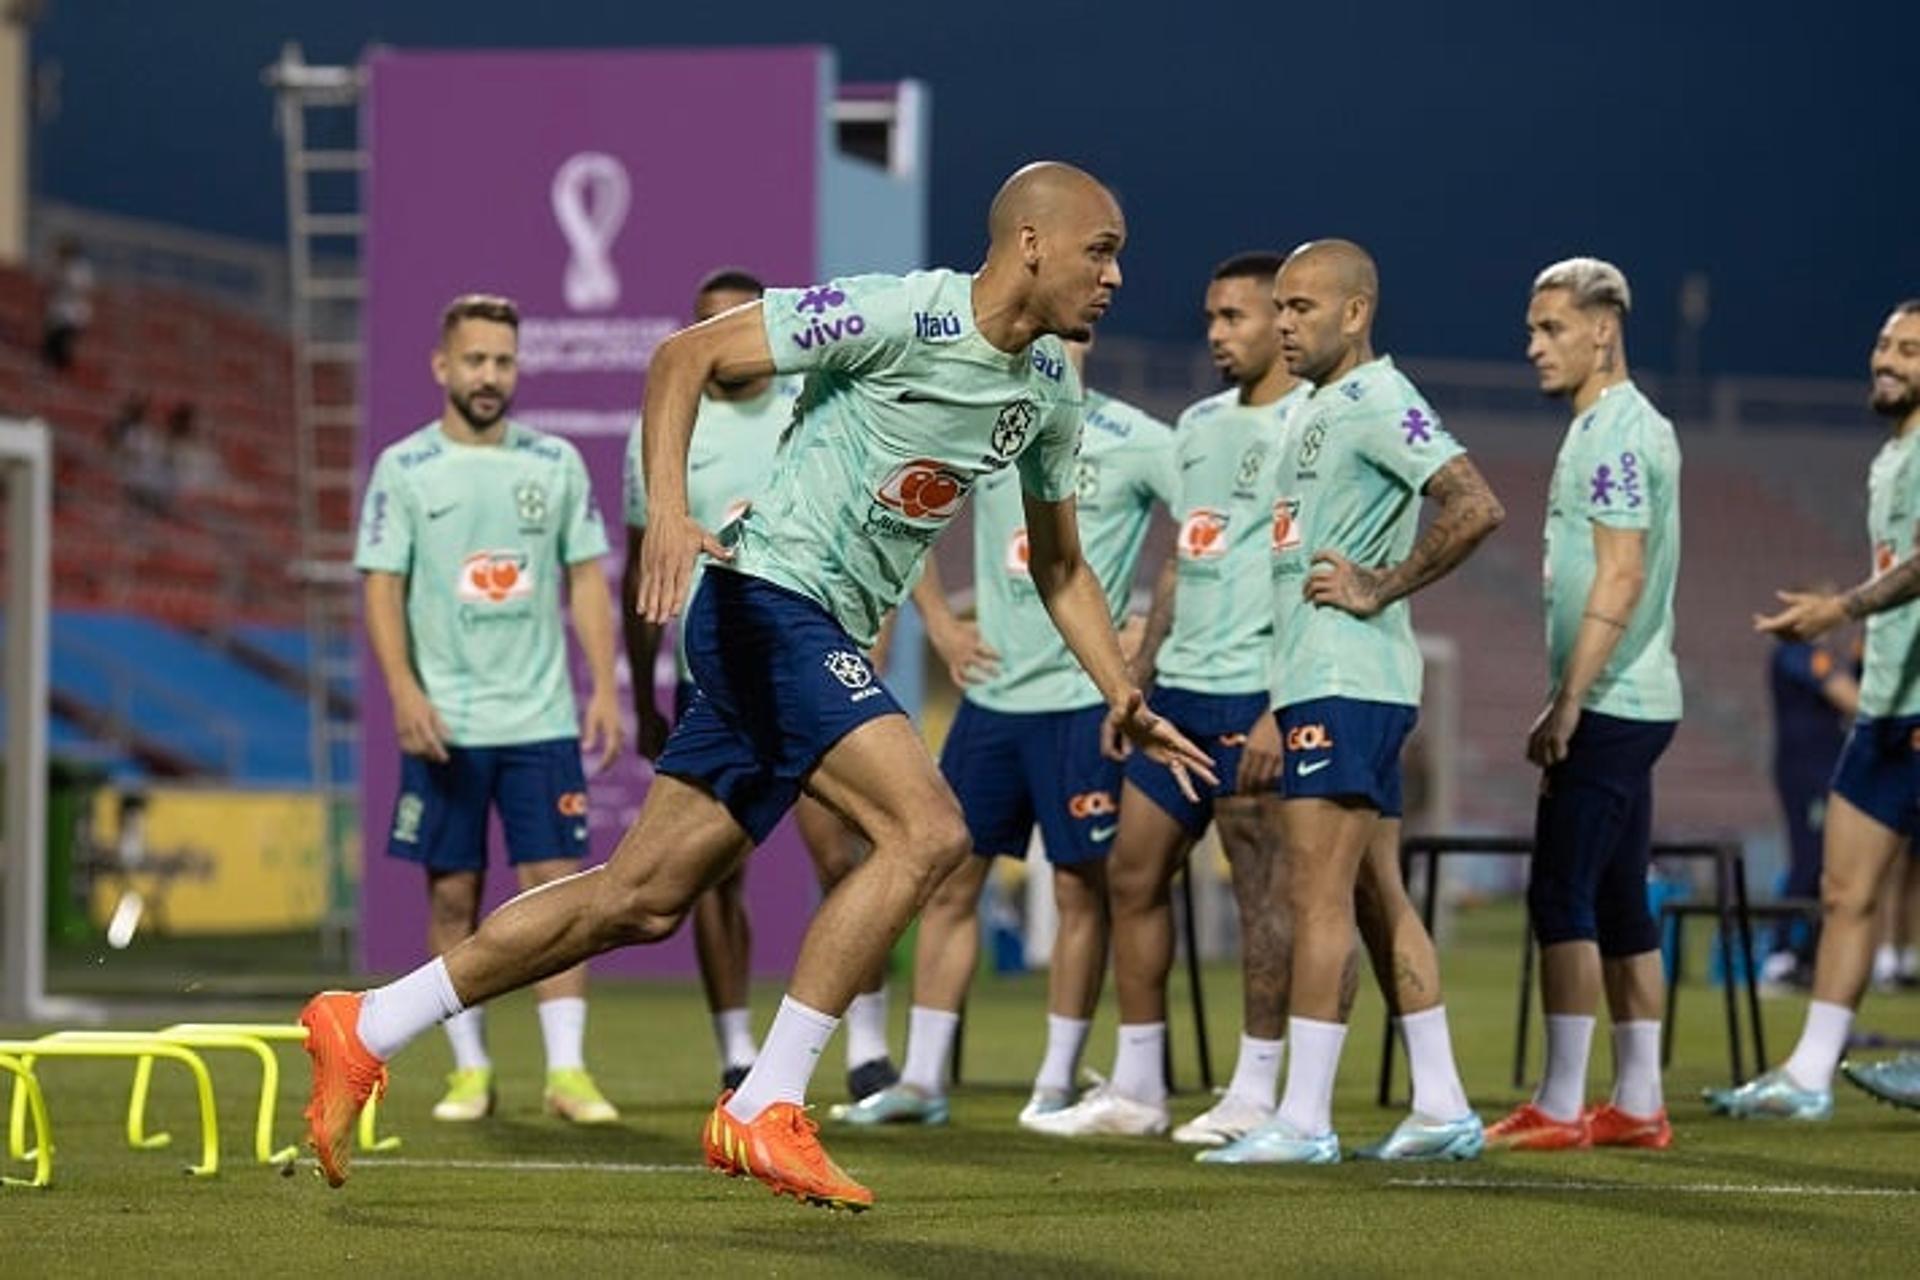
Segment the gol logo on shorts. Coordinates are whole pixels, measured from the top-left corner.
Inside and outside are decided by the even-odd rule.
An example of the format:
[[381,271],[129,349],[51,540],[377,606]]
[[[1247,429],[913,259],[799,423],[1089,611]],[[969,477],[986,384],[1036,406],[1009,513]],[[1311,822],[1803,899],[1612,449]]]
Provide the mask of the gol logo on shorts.
[[1229,518],[1226,513],[1214,509],[1201,507],[1190,511],[1183,522],[1178,537],[1178,549],[1181,556],[1188,559],[1213,559],[1224,555],[1227,549],[1226,532]]
[[900,465],[885,480],[876,494],[878,501],[912,519],[945,519],[957,513],[971,485],[966,476],[934,459],[917,459]]
[[574,818],[586,816],[588,812],[588,799],[586,793],[579,791],[569,791],[558,796],[555,806],[561,815]]
[[1303,751],[1331,749],[1334,745],[1334,740],[1324,724],[1305,724],[1295,726],[1288,731],[1285,742],[1285,748],[1290,751]]
[[1105,791],[1090,791],[1074,795],[1069,801],[1067,806],[1070,816],[1076,819],[1112,815],[1117,811],[1117,805],[1112,793]]
[[501,603],[530,596],[534,583],[527,555],[516,551],[481,551],[469,555],[464,561],[456,589],[457,599],[467,603]]

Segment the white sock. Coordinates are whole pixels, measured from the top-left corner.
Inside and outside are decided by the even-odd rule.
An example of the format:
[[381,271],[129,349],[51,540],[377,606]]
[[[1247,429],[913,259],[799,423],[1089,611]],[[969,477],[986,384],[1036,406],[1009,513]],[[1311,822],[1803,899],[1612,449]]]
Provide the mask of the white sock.
[[540,1001],[537,1006],[549,1072],[584,1068],[583,1050],[587,1008],[585,998],[566,997]]
[[1575,1121],[1583,1111],[1589,1055],[1596,1021],[1594,1016],[1549,1014],[1545,1016],[1547,1048],[1546,1071],[1533,1100],[1535,1106],[1553,1120],[1565,1123]]
[[1332,1132],[1331,1105],[1337,1071],[1347,1029],[1344,1024],[1290,1016],[1287,1039],[1290,1043],[1285,1094],[1278,1108],[1278,1115],[1304,1137],[1318,1137]]
[[847,1031],[846,1046],[847,1063],[849,1070],[888,1056],[887,1029],[888,1001],[887,992],[884,985],[879,991],[855,995],[843,1019]]
[[369,1052],[386,1061],[425,1030],[461,1012],[464,1007],[452,985],[443,958],[437,957],[392,983],[364,993],[357,1024],[357,1033]]
[[1801,1039],[1782,1069],[1799,1088],[1820,1092],[1830,1090],[1835,1069],[1844,1052],[1854,1015],[1853,1010],[1841,1005],[1816,1000],[1810,1002]]
[[1114,1068],[1110,1086],[1114,1092],[1131,1100],[1157,1106],[1166,1102],[1165,1053],[1167,1030],[1165,1020],[1141,1024],[1122,1024],[1118,1027]]
[[1635,1020],[1615,1024],[1612,1031],[1615,1079],[1611,1102],[1618,1110],[1637,1117],[1653,1117],[1664,1108],[1660,1058],[1661,1023],[1657,1020]]
[[723,1071],[737,1067],[751,1066],[755,1060],[757,1051],[750,1024],[750,1010],[746,1008],[723,1009],[712,1015],[712,1022]]
[[464,1010],[448,1019],[443,1024],[453,1051],[456,1070],[489,1069],[491,1064],[485,1045],[484,1006]]
[[752,1069],[737,1091],[727,1100],[726,1109],[734,1118],[750,1124],[766,1107],[778,1103],[804,1104],[806,1088],[820,1056],[840,1020],[813,1009],[787,995],[781,1003]]
[[1471,1111],[1452,1050],[1449,1027],[1444,1004],[1398,1019],[1408,1058],[1412,1083],[1412,1110],[1431,1119],[1445,1122],[1464,1119]]
[[1242,1033],[1235,1070],[1225,1096],[1239,1098],[1269,1112],[1275,1109],[1279,1074],[1286,1039],[1260,1039]]
[[910,1023],[905,1060],[900,1074],[902,1083],[911,1085],[930,1095],[944,1095],[949,1055],[960,1017],[958,1013],[915,1005],[910,1008]]
[[1048,1089],[1071,1092],[1075,1074],[1090,1026],[1090,1020],[1064,1017],[1049,1012],[1047,1019],[1047,1048],[1034,1083],[1034,1090]]

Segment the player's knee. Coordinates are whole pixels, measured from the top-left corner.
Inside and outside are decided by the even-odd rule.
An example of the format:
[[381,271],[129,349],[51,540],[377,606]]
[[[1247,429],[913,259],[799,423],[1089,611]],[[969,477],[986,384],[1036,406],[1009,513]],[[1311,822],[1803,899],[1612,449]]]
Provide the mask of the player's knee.
[[1823,917],[1830,919],[1859,920],[1871,917],[1877,905],[1877,884],[1872,876],[1854,874],[1850,868],[1835,865],[1831,859],[1821,874],[1820,891]]
[[595,900],[595,928],[598,940],[604,948],[646,944],[664,940],[675,932],[688,913],[690,903],[668,901],[652,886],[603,884]]
[[1124,865],[1116,864],[1108,868],[1108,893],[1111,910],[1116,917],[1131,917],[1143,915],[1164,908],[1170,901],[1168,878],[1157,873],[1156,868],[1143,864]]
[[1615,959],[1638,955],[1659,949],[1661,942],[1659,926],[1649,908],[1643,893],[1629,895],[1624,893],[1615,901],[1603,901],[1597,905],[1595,916],[1595,935],[1602,958]]
[[1098,862],[1071,869],[1062,868],[1055,870],[1054,885],[1056,906],[1063,922],[1090,920],[1105,917],[1107,906],[1103,868]]
[[965,862],[972,852],[971,838],[962,816],[956,809],[950,807],[944,811],[937,811],[915,829],[914,840],[920,860],[925,866],[935,885],[943,881]]

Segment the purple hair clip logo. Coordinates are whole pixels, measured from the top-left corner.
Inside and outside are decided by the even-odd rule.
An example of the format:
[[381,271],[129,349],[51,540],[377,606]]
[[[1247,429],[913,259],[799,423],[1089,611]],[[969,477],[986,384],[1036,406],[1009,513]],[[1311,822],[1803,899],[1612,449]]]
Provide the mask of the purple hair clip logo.
[[826,310],[840,306],[846,302],[846,296],[843,291],[831,286],[822,286],[806,290],[796,305],[796,311],[811,311],[817,315],[823,314]]
[[1406,435],[1406,444],[1411,445],[1431,442],[1432,421],[1425,416],[1418,407],[1410,408],[1401,425]]

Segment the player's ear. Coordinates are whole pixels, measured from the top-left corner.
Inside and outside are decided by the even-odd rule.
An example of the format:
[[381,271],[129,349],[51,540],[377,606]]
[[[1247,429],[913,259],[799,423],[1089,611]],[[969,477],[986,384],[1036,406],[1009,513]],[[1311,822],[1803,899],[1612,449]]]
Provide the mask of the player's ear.
[[1037,269],[1040,257],[1040,238],[1037,229],[1029,223],[1021,226],[1019,233],[1022,259],[1024,264],[1030,271]]
[[430,359],[430,365],[433,376],[437,384],[443,388],[447,386],[450,365],[449,357],[444,344],[437,344],[432,351]]
[[1347,299],[1344,308],[1342,331],[1345,336],[1356,337],[1366,332],[1371,322],[1372,301],[1366,294],[1353,294]]

